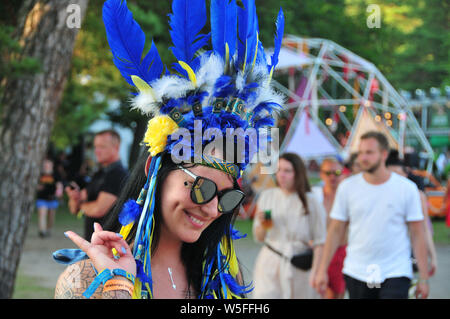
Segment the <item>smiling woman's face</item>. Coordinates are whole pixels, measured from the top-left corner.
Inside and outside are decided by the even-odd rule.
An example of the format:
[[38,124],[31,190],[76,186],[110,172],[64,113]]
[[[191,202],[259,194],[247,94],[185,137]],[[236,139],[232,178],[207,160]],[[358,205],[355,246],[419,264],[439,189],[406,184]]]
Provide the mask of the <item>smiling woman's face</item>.
[[[218,210],[218,199],[216,195],[209,203],[203,205],[195,204],[191,199],[190,195],[191,187],[195,179],[179,169],[178,169],[170,172],[164,182],[162,189],[161,204],[162,212],[161,235],[166,236],[171,236],[173,239],[188,243],[192,243],[197,241],[204,230],[215,220],[221,216]],[[215,182],[219,191],[233,187],[233,180],[231,176],[217,169],[207,167],[200,165],[187,169],[196,175],[205,177]],[[185,187],[185,182],[189,183]]]

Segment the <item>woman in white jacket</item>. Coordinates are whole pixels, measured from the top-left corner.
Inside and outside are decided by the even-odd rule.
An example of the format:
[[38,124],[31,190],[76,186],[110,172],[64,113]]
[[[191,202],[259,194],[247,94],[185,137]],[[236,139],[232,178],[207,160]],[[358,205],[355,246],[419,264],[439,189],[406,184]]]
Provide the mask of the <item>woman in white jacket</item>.
[[[286,153],[280,156],[276,177],[277,187],[265,190],[260,195],[257,202],[257,211],[253,225],[253,233],[255,240],[265,243],[257,258],[254,271],[254,280],[255,288],[253,298],[286,299],[303,299],[320,298],[310,284],[319,261],[326,236],[326,214],[323,207],[311,192],[304,163],[298,155],[290,153]],[[303,252],[309,248],[313,248],[313,261],[311,269],[305,271],[295,267],[290,263],[290,257]],[[271,227],[265,226],[265,212],[271,210]]]

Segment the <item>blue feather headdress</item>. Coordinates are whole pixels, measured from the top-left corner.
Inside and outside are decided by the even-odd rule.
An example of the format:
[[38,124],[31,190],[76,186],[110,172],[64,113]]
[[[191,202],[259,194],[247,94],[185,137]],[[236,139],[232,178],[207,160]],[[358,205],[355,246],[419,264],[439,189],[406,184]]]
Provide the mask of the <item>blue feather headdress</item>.
[[[244,141],[243,160],[235,164],[201,155],[201,164],[220,169],[238,179],[260,146],[258,142],[264,128],[274,126],[273,112],[281,109],[285,98],[271,87],[271,78],[277,63],[284,31],[284,17],[281,8],[276,23],[275,48],[269,65],[266,60],[263,46],[259,38],[258,20],[254,0],[241,0],[242,5],[237,5],[236,0],[211,0],[210,11],[211,33],[204,33],[207,22],[207,11],[205,0],[172,0],[172,12],[169,16],[170,33],[173,45],[170,49],[178,62],[173,65],[171,73],[164,65],[153,40],[149,52],[144,52],[146,37],[128,9],[125,0],[107,0],[103,8],[103,18],[114,63],[128,83],[138,89],[131,102],[132,107],[150,116],[144,142],[149,148],[151,159],[147,182],[138,199],[127,202],[119,219],[123,226],[121,233],[126,237],[135,223],[139,223],[133,248],[138,268],[137,278],[138,286],[133,297],[152,296],[152,284],[150,264],[151,254],[150,250],[154,228],[153,216],[155,197],[156,178],[164,151],[174,153],[181,146],[186,146],[188,151],[183,153],[188,159],[196,156],[194,149],[195,141],[191,138],[175,138],[181,131],[193,133],[197,128],[201,129],[201,145],[204,146],[214,140],[211,136],[202,135],[210,128],[224,135],[231,129],[236,131],[236,139]],[[220,298],[237,297],[247,292],[249,287],[237,285],[238,268],[233,245],[224,239],[218,246],[214,257],[203,262],[204,279],[200,296],[204,298],[216,297]],[[247,129],[254,129],[256,135],[245,134]],[[226,233],[236,239],[236,234],[232,229]],[[224,256],[235,256],[228,261]]]

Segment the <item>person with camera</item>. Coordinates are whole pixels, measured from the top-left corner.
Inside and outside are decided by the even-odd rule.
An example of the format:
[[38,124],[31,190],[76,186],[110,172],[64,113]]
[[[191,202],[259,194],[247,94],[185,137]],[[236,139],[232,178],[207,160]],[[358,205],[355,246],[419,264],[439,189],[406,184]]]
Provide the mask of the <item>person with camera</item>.
[[326,236],[326,214],[324,208],[312,193],[308,180],[304,163],[298,155],[291,153],[286,153],[280,156],[276,177],[277,187],[265,190],[260,195],[257,202],[257,211],[253,225],[253,235],[256,240],[265,243],[257,258],[254,271],[254,282],[255,286],[253,298],[281,299],[315,299],[320,297],[312,287],[312,279],[317,268]]
[[116,131],[112,130],[104,130],[96,134],[94,140],[94,150],[96,158],[100,168],[93,176],[90,182],[82,190],[74,181],[64,188],[69,198],[68,206],[72,214],[80,214],[84,215],[85,221],[84,238],[90,240],[94,230],[94,223],[96,222],[103,226],[108,218],[108,214],[114,205],[128,176],[128,172],[123,166],[120,160],[119,150],[120,146],[120,137]]

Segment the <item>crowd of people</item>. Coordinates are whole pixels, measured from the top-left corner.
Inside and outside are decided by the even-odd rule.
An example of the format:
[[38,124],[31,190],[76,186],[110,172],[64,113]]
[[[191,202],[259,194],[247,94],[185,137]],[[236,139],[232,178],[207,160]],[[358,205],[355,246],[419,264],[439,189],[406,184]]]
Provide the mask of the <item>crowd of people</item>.
[[[396,151],[390,150],[385,136],[376,132],[370,132],[362,136],[358,154],[351,156],[345,164],[334,158],[327,158],[321,161],[319,175],[322,183],[311,188],[305,164],[299,156],[293,153],[285,153],[280,156],[276,175],[276,187],[264,190],[258,196],[252,231],[255,239],[264,244],[255,262],[253,298],[308,298],[342,299],[347,291],[349,298],[407,298],[414,278],[413,271],[418,274],[415,291],[417,297],[426,298],[429,293],[428,280],[437,270],[437,256],[432,237],[432,225],[427,212],[427,202],[422,181],[414,175]],[[119,222],[108,217],[122,190],[128,177],[128,171],[122,166],[119,155],[120,137],[113,129],[96,133],[94,139],[94,151],[99,168],[87,182],[80,185],[74,180],[65,183],[69,209],[72,214],[84,217],[84,239],[90,240],[96,227],[103,227],[110,221],[109,227],[120,228]],[[37,200],[39,237],[49,237],[54,222],[55,212],[63,195],[63,183],[51,160],[45,158],[38,188]],[[297,258],[300,262],[300,266],[293,261]]]
[[[86,226],[84,236],[69,230],[64,233],[79,249],[61,249],[53,253],[53,259],[68,266],[57,279],[54,298],[96,298],[111,299],[186,298],[223,299],[247,297],[252,289],[244,280],[233,241],[243,236],[233,226],[246,194],[241,190],[240,179],[251,160],[250,156],[241,156],[246,150],[255,155],[262,146],[275,122],[274,112],[281,110],[285,100],[271,84],[284,34],[284,12],[280,9],[276,23],[275,49],[269,65],[258,37],[255,1],[245,1],[245,9],[233,1],[216,1],[208,12],[202,0],[189,7],[175,1],[170,18],[173,52],[177,62],[173,75],[166,69],[153,46],[147,58],[141,59],[145,36],[123,1],[109,0],[103,6],[104,23],[115,64],[127,82],[136,87],[130,105],[150,117],[144,137],[142,151],[129,176],[121,164],[118,154],[119,136],[112,131],[99,132],[94,139],[95,154],[100,168],[85,186],[71,181],[65,188],[71,213],[84,216]],[[427,238],[420,194],[414,182],[388,169],[386,163],[389,152],[386,137],[374,131],[362,136],[358,154],[350,165],[353,173],[342,181],[347,172],[337,161],[325,160],[321,168],[323,187],[311,189],[303,160],[295,154],[283,154],[278,161],[277,187],[264,190],[258,198],[253,230],[254,238],[264,244],[254,266],[254,296],[258,298],[343,298],[345,288],[351,298],[406,298],[413,277],[412,254],[416,260],[418,278],[415,296],[426,299],[429,293],[428,279],[436,270],[436,259]],[[178,35],[189,30],[194,34],[204,29],[207,13],[211,19],[211,34],[193,43]],[[253,138],[241,133],[232,136],[232,141],[216,138],[231,129],[253,132]],[[129,45],[130,27],[134,37]]]
[[[416,271],[416,297],[426,298],[429,293],[428,279],[437,271],[437,256],[432,237],[432,225],[427,212],[427,202],[422,181],[414,175],[396,151],[390,150],[385,136],[374,131],[362,135],[358,154],[352,155],[346,163],[341,163],[335,158],[326,158],[321,162],[319,173],[321,184],[311,187],[308,178],[307,169],[302,159],[294,153],[284,153],[279,158],[278,169],[275,175],[276,187],[264,190],[258,196],[252,231],[254,239],[264,244],[255,262],[253,298],[309,299],[314,298],[343,299],[347,290],[349,298],[407,298]],[[103,227],[109,223],[110,228],[120,229],[117,217],[107,218],[120,195],[128,176],[127,170],[122,166],[119,155],[120,137],[113,129],[96,133],[94,139],[94,152],[99,168],[87,182],[80,185],[74,180],[64,182],[70,213],[84,217],[84,240],[90,240],[96,228]],[[56,210],[63,195],[63,183],[51,160],[45,158],[38,188],[37,201],[39,234],[42,238],[50,236]]]
[[[437,258],[432,236],[432,227],[426,209],[426,198],[417,181],[395,151],[390,151],[386,136],[377,132],[368,132],[361,137],[358,153],[344,166],[332,157],[323,160],[320,167],[321,186],[309,187],[305,167],[300,157],[294,154],[284,154],[280,156],[279,169],[276,175],[276,187],[263,191],[257,201],[257,210],[253,225],[254,239],[265,243],[257,258],[254,272],[255,298],[343,298],[347,289],[349,298],[408,298],[415,270],[418,276],[414,281],[416,298],[426,298],[429,294],[428,280],[437,270]],[[305,254],[308,249],[312,250],[312,261],[308,269],[302,269],[295,265],[295,259]]]
[[93,232],[93,226],[96,221],[102,225],[108,220],[108,215],[115,203],[128,176],[128,171],[122,164],[119,153],[120,145],[120,135],[115,131],[111,129],[98,132],[94,135],[93,145],[96,162],[98,169],[90,177],[87,173],[85,165],[81,165],[80,171],[70,173],[62,161],[57,161],[47,158],[43,161],[43,166],[38,186],[36,205],[38,212],[39,237],[44,238],[50,236],[55,217],[55,212],[61,202],[65,191],[68,200],[67,205],[72,214],[84,219],[84,238],[90,239]]

